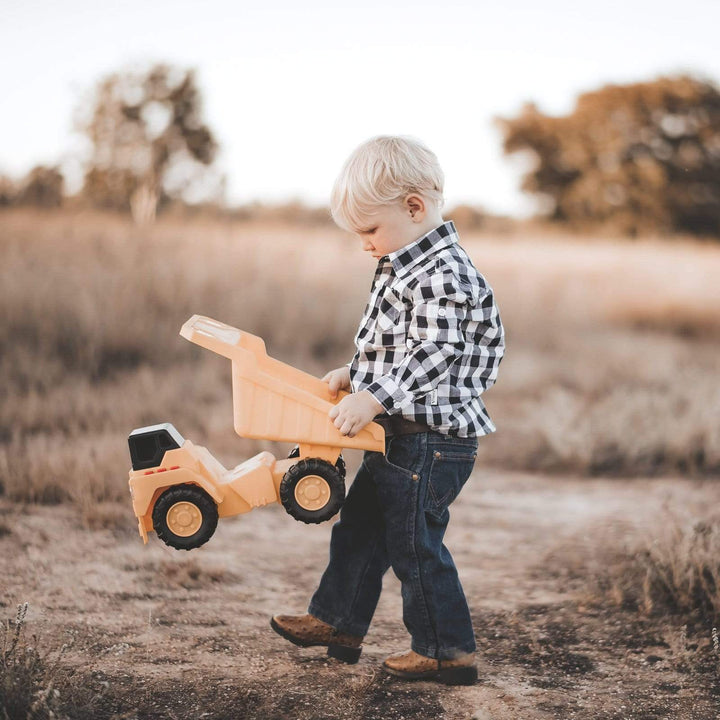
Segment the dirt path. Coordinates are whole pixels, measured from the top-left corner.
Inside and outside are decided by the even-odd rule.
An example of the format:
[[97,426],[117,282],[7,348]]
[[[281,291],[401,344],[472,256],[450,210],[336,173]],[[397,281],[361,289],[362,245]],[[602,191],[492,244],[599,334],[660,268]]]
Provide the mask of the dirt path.
[[453,508],[447,542],[456,560],[471,607],[478,642],[480,681],[474,687],[441,688],[430,682],[406,683],[385,676],[378,668],[385,655],[409,647],[402,621],[399,582],[388,572],[382,597],[359,664],[350,667],[327,659],[319,649],[298,649],[279,638],[267,626],[271,613],[303,612],[325,563],[331,524],[307,526],[295,522],[278,506],[222,522],[209,544],[187,555],[166,547],[154,536],[146,548],[132,531],[84,531],[78,527],[77,513],[69,506],[28,508],[0,504],[1,520],[8,532],[0,537],[0,613],[9,618],[18,602],[30,602],[29,631],[38,635],[43,650],[73,641],[62,662],[77,669],[71,684],[61,689],[76,718],[346,718],[350,719],[469,718],[497,720],[508,718],[719,718],[720,689],[711,675],[684,671],[673,638],[679,630],[667,621],[644,619],[631,612],[595,608],[582,596],[582,573],[598,544],[610,537],[618,542],[658,523],[664,508],[692,508],[720,501],[720,484],[665,479],[631,481],[533,476],[478,470]]

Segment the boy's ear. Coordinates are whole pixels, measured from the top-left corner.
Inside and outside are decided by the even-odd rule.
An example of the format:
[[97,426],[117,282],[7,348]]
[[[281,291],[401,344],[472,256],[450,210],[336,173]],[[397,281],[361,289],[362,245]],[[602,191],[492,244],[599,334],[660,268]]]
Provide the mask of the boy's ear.
[[410,194],[405,199],[404,203],[406,208],[409,212],[414,222],[419,222],[424,219],[426,207],[424,199],[419,194]]

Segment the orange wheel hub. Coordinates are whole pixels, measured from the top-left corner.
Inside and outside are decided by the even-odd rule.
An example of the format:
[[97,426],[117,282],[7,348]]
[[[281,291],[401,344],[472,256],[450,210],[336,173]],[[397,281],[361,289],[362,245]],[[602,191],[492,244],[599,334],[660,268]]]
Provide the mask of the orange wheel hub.
[[171,532],[180,537],[188,537],[194,534],[200,529],[202,522],[202,512],[194,503],[186,501],[182,501],[176,503],[170,507],[167,513],[166,518],[167,525]]
[[321,509],[327,504],[330,499],[330,487],[325,479],[317,475],[306,475],[297,482],[294,493],[295,499],[302,508],[309,511],[313,511]]

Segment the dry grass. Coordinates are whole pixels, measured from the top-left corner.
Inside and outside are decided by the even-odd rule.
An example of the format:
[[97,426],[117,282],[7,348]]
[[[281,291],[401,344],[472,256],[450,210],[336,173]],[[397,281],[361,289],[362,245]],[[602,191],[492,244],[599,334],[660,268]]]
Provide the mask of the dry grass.
[[624,308],[612,310],[608,314],[609,319],[618,324],[624,324],[632,329],[672,334],[694,340],[720,339],[720,319],[716,303],[708,306],[705,298],[699,297],[692,301],[659,302],[655,307],[640,303],[636,304],[627,303]]
[[15,618],[4,623],[2,645],[0,649],[0,716],[5,720],[42,720],[55,717],[60,693],[54,686],[55,676],[59,667],[59,661],[65,648],[61,649],[53,661],[39,651],[37,636],[27,639],[25,626],[28,607],[28,602],[18,605]]
[[[661,518],[644,542],[634,543],[621,547],[597,538],[599,549],[596,557],[585,570],[586,592],[585,602],[636,612],[644,619],[655,618],[663,624],[662,638],[674,668],[683,677],[698,673],[720,680],[720,636],[717,629],[720,624],[720,516],[716,513],[701,519],[688,513],[684,518],[676,514]],[[653,662],[660,658],[653,656]]]
[[[127,501],[127,435],[133,427],[169,420],[186,436],[209,447],[225,463],[234,463],[261,447],[259,443],[240,440],[232,433],[229,363],[178,338],[179,326],[193,313],[210,315],[264,337],[270,354],[318,375],[351,357],[352,337],[366,301],[373,268],[351,240],[332,228],[170,217],[142,231],[117,215],[13,210],[0,215],[0,487],[16,501],[77,503],[88,526],[113,522],[111,505],[95,512],[94,505]],[[690,241],[625,243],[608,239],[579,240],[532,229],[500,238],[464,233],[461,240],[495,290],[508,338],[499,381],[485,400],[500,432],[482,441],[479,462],[498,467],[593,474],[720,473],[720,428],[715,418],[720,399],[717,319],[720,315],[720,247]]]
[[646,616],[671,614],[696,620],[707,626],[720,624],[720,516],[716,513],[699,520],[696,515],[679,516],[673,513],[659,519],[656,527],[649,531],[644,541],[622,548],[603,549],[593,577],[596,597],[607,598],[616,605],[638,610]]

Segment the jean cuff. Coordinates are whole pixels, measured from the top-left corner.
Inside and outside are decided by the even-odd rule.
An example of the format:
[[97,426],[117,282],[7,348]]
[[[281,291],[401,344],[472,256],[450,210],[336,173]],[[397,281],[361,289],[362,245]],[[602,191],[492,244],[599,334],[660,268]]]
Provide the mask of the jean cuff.
[[316,604],[311,602],[308,608],[308,613],[318,619],[330,625],[335,629],[340,632],[361,637],[364,637],[367,632],[367,627],[359,624],[353,623],[327,612]]
[[418,644],[413,641],[411,643],[411,649],[418,654],[434,659],[445,660],[451,660],[460,655],[476,652],[476,644],[473,638],[473,640],[458,647],[450,648],[444,648],[440,649],[433,647],[425,647]]

